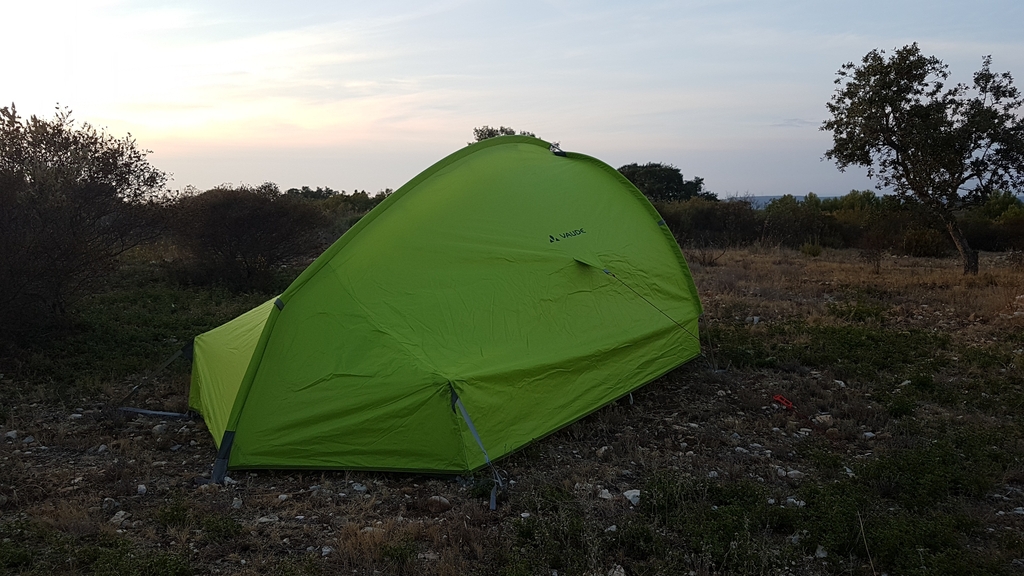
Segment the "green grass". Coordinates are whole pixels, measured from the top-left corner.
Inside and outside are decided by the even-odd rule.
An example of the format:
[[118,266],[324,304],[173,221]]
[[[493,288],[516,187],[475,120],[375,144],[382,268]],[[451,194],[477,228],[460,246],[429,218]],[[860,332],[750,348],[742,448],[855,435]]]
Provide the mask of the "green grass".
[[849,325],[827,326],[810,325],[795,320],[765,326],[733,323],[724,323],[715,327],[712,334],[720,359],[735,368],[771,369],[828,368],[839,378],[858,378],[868,380],[899,378],[923,372],[935,372],[947,364],[946,352],[952,342],[948,335],[920,330],[898,330],[877,326]]
[[[148,374],[177,350],[188,344],[194,336],[209,330],[273,297],[275,293],[235,293],[225,288],[188,286],[172,281],[162,269],[153,265],[131,264],[122,267],[110,278],[105,290],[81,300],[73,307],[70,325],[11,344],[0,365],[4,378],[14,380],[14,386],[0,384],[0,409],[23,398],[26,393],[42,391],[48,400],[75,401],[69,399],[85,394],[93,394],[105,384]],[[170,375],[183,379],[191,369],[188,363],[180,360],[168,367]],[[37,384],[28,390],[16,383],[25,381]]]
[[188,576],[193,573],[187,559],[177,554],[157,552],[140,547],[128,539],[102,534],[73,536],[50,529],[36,523],[21,522],[0,525],[0,568],[3,572],[25,576],[63,574],[90,574],[96,576]]

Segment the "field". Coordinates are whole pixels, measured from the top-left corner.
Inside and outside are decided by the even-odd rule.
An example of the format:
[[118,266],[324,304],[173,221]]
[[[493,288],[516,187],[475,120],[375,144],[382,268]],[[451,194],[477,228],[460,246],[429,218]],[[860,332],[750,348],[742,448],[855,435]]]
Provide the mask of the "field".
[[563,575],[720,574],[1024,574],[1024,263],[1008,254],[982,254],[980,276],[964,277],[958,260],[899,257],[863,258],[853,250],[826,250],[816,257],[783,248],[729,250],[716,260],[689,258],[705,306],[702,357],[497,464],[512,482],[494,512],[488,510],[489,477],[456,478],[341,472],[239,471],[226,486],[196,484],[215,459],[214,444],[201,421],[124,416],[113,410],[136,384],[143,384],[126,405],[180,412],[187,408],[188,366],[181,361],[149,379],[143,376],[195,334],[213,327],[273,295],[181,286],[171,280],[160,259],[143,252],[126,259],[107,291],[80,302],[74,325],[1,352],[0,374],[0,574],[424,574]]

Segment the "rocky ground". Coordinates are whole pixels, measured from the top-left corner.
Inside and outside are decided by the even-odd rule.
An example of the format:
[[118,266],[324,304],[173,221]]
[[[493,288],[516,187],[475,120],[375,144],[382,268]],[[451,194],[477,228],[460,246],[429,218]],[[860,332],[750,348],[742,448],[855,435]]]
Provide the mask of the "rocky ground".
[[[235,471],[224,486],[200,483],[212,465],[216,448],[201,419],[174,419],[117,413],[108,406],[130,389],[131,380],[72,397],[31,399],[10,406],[0,433],[0,571],[14,574],[608,574],[741,574],[1024,573],[1024,434],[1019,411],[1024,404],[1024,273],[1003,256],[986,256],[979,278],[959,277],[955,260],[886,259],[878,275],[853,252],[827,252],[818,259],[780,250],[728,252],[713,267],[693,267],[706,309],[704,356],[497,464],[508,484],[494,512],[488,509],[490,470],[469,478],[347,472]],[[179,370],[146,383],[135,404],[153,410],[184,411],[188,377]]]

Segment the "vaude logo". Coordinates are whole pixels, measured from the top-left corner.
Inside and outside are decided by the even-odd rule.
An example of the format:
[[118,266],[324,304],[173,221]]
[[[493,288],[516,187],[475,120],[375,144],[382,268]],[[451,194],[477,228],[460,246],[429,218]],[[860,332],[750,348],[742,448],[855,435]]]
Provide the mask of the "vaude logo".
[[549,235],[549,243],[557,242],[565,239],[581,235],[587,232],[581,228],[561,233],[557,235]]

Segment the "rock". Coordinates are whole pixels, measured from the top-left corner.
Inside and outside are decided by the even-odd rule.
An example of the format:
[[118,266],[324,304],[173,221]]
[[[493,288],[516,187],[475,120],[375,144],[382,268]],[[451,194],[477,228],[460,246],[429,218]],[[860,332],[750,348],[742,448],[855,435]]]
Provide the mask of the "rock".
[[264,524],[275,523],[279,521],[279,517],[275,515],[271,514],[266,516],[260,517],[257,521],[258,524]]
[[798,470],[789,470],[786,474],[787,477],[791,479],[798,480],[805,478],[806,474]]
[[167,424],[158,424],[152,428],[152,433],[155,435],[162,435],[166,433],[168,428]]
[[18,431],[16,430],[11,430],[5,433],[5,439],[14,440],[18,437]]
[[81,419],[84,415],[80,413],[73,413],[69,415],[69,419]]
[[334,550],[331,546],[326,546],[326,545],[321,548],[321,557],[325,557],[331,554]]
[[831,427],[834,423],[834,418],[829,414],[822,414],[817,416],[813,419],[815,423],[825,426]]
[[367,487],[364,485],[360,483],[353,483],[352,488],[353,491],[357,493],[363,494],[367,492]]
[[239,498],[234,498],[232,502],[231,507],[234,509],[239,509],[243,506],[243,501]]
[[822,545],[818,545],[815,553],[815,557],[818,558],[826,558],[828,555],[827,551],[826,551]]
[[108,448],[106,444],[101,444],[97,449],[97,453],[102,453],[107,452]]
[[8,497],[6,495],[0,494],[0,507],[4,506],[8,501]]
[[435,561],[439,559],[439,555],[432,551],[428,551],[417,554],[417,559],[421,560],[430,561]]
[[719,474],[717,471],[712,471],[708,472],[708,478],[718,478]]
[[360,532],[369,534],[374,533],[379,533],[383,532],[383,530],[379,528],[370,526],[368,526],[361,529]]
[[596,455],[599,457],[604,457],[604,456],[611,448],[612,447],[606,445],[601,447],[596,451]]
[[640,490],[633,489],[623,492],[623,496],[634,506],[638,505],[640,500]]
[[870,440],[874,438],[877,435],[872,432],[865,432],[863,433],[862,434],[862,438],[866,440]]
[[282,494],[278,496],[278,500],[281,502],[283,502],[289,499],[291,495],[287,494]]
[[840,387],[841,388],[845,388],[846,386],[845,382],[841,380],[834,380],[834,384]]
[[114,515],[109,521],[109,523],[119,526],[132,515],[122,510],[114,514]]
[[238,481],[235,480],[228,476],[224,476],[224,484],[227,485],[231,485],[238,484]]
[[613,497],[610,492],[606,489],[603,489],[598,492],[597,497],[601,499],[611,500]]
[[140,496],[144,496],[147,492],[147,488],[145,484],[139,484],[137,487],[137,494]]
[[181,449],[182,447],[182,445],[181,444],[177,444],[172,446],[171,445],[170,450],[173,452],[175,452]]
[[607,576],[626,576],[625,569],[620,565],[615,565],[607,572]]
[[120,507],[120,504],[113,498],[107,497],[103,501],[101,506],[103,511],[109,511],[114,510]]
[[528,512],[523,512],[519,515],[522,516],[520,517],[525,519],[530,517],[532,515]]
[[25,437],[22,441],[23,444],[30,444],[34,442],[35,442],[35,437],[30,435]]
[[452,506],[448,499],[442,496],[435,495],[427,499],[426,504],[428,510],[433,513],[440,513],[449,510]]

